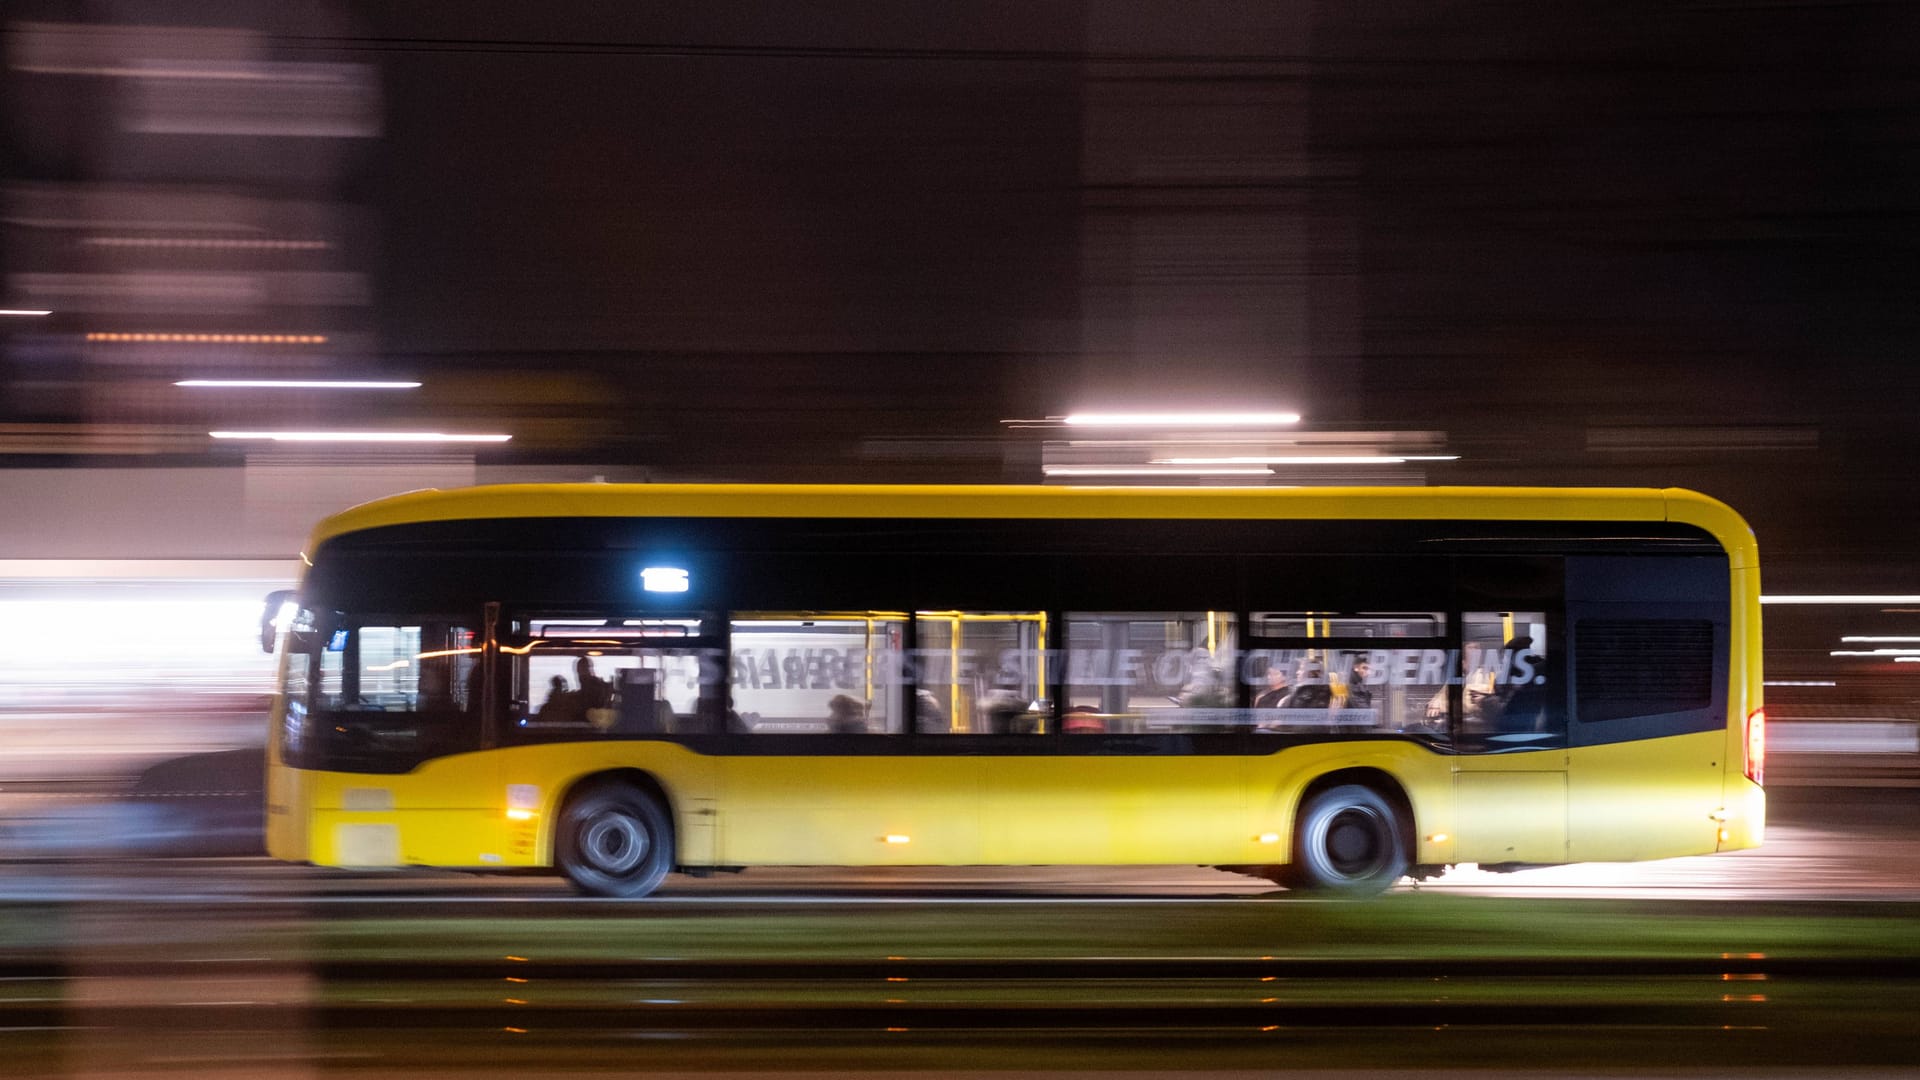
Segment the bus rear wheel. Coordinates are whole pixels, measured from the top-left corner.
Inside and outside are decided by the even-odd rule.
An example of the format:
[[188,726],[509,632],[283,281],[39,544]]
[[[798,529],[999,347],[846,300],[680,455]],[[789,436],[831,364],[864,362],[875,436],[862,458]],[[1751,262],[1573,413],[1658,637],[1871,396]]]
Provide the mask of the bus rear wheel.
[[655,799],[627,784],[607,784],[587,789],[570,798],[557,823],[556,856],[559,868],[580,892],[593,896],[634,898],[654,892],[673,866],[673,835],[667,814]]
[[1376,895],[1386,890],[1410,869],[1409,843],[1398,811],[1386,796],[1373,788],[1358,784],[1343,784],[1316,793],[1302,804],[1296,828],[1293,861],[1282,869],[1281,883],[1299,892],[1361,897]]

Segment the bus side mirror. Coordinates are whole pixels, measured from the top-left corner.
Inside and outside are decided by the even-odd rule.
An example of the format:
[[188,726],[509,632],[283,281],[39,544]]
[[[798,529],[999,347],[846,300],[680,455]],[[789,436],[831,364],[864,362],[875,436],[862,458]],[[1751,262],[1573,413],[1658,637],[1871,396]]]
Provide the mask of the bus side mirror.
[[274,651],[278,632],[282,624],[291,620],[294,590],[284,589],[271,591],[264,599],[260,625],[260,644],[263,652],[270,654]]

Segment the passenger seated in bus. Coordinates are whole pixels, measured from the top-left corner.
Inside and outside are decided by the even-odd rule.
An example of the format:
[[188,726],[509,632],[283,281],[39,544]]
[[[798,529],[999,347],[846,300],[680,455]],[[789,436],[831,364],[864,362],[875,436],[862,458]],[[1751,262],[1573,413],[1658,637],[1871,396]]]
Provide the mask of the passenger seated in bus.
[[992,690],[981,697],[980,706],[986,721],[986,731],[997,734],[1033,734],[1037,729],[1034,719],[1030,714],[1027,701],[1021,693],[1017,676],[1009,672],[1002,672],[996,679]]
[[834,696],[829,702],[828,730],[832,733],[840,734],[867,733],[866,707],[860,702],[843,693]]
[[1294,709],[1326,709],[1331,705],[1333,695],[1327,679],[1318,663],[1314,661],[1303,661],[1297,674],[1296,686],[1293,692],[1285,701],[1282,707]]
[[[1509,670],[1496,679],[1491,672],[1486,673],[1484,681],[1469,680],[1464,697],[1464,712],[1470,726],[1477,730],[1497,732],[1528,732],[1540,730],[1544,724],[1545,695],[1539,685],[1530,677],[1524,686],[1512,679],[1512,665],[1509,659]],[[1531,637],[1516,636],[1505,643],[1505,655],[1510,658],[1533,651]]]
[[924,688],[917,688],[915,692],[915,730],[920,733],[947,734],[951,732],[951,722],[939,701],[932,692]]
[[576,723],[584,720],[584,708],[579,694],[568,687],[565,678],[556,674],[550,681],[548,695],[535,714],[535,719],[544,723]]
[[1198,709],[1203,708],[1225,708],[1231,706],[1232,701],[1225,682],[1218,670],[1209,663],[1200,662],[1195,665],[1192,675],[1175,699],[1175,703],[1182,708]]
[[1268,662],[1266,673],[1267,689],[1256,697],[1254,706],[1261,709],[1286,707],[1288,698],[1292,693],[1291,679],[1285,665],[1276,660]]

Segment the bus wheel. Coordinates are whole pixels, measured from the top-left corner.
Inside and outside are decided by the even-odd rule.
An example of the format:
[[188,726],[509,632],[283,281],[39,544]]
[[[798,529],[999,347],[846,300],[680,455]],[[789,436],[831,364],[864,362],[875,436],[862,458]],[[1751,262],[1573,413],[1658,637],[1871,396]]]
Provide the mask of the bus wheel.
[[581,893],[610,897],[642,897],[655,890],[673,866],[673,838],[667,814],[654,799],[623,783],[593,787],[570,798],[557,823],[556,852],[559,868]]
[[1359,784],[1345,784],[1316,793],[1302,805],[1297,826],[1293,861],[1285,869],[1283,884],[1299,891],[1360,897],[1381,894],[1410,869],[1408,845],[1397,811],[1388,799],[1375,789]]

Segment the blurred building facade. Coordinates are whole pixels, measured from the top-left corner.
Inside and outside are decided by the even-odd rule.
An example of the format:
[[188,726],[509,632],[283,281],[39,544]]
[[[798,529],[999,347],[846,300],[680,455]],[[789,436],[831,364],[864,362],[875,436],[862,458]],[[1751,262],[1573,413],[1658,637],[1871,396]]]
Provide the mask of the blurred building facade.
[[[313,516],[392,490],[504,476],[577,479],[1043,481],[1050,461],[1070,466],[1239,453],[1443,459],[1278,469],[1252,482],[1680,484],[1725,497],[1756,522],[1778,591],[1920,592],[1920,511],[1909,496],[1920,325],[1905,294],[1914,274],[1913,12],[1870,5],[1735,7],[1123,2],[804,12],[791,6],[422,4],[18,0],[6,9],[0,306],[54,314],[0,320],[0,482],[18,513],[0,525],[0,557],[286,557]],[[1082,438],[1046,419],[1095,408],[1286,408],[1306,417],[1293,431]],[[209,431],[315,428],[510,433],[486,448],[302,447],[210,438]],[[219,377],[413,380],[402,392],[195,390],[176,381]],[[1821,663],[1836,622],[1796,645]]]

